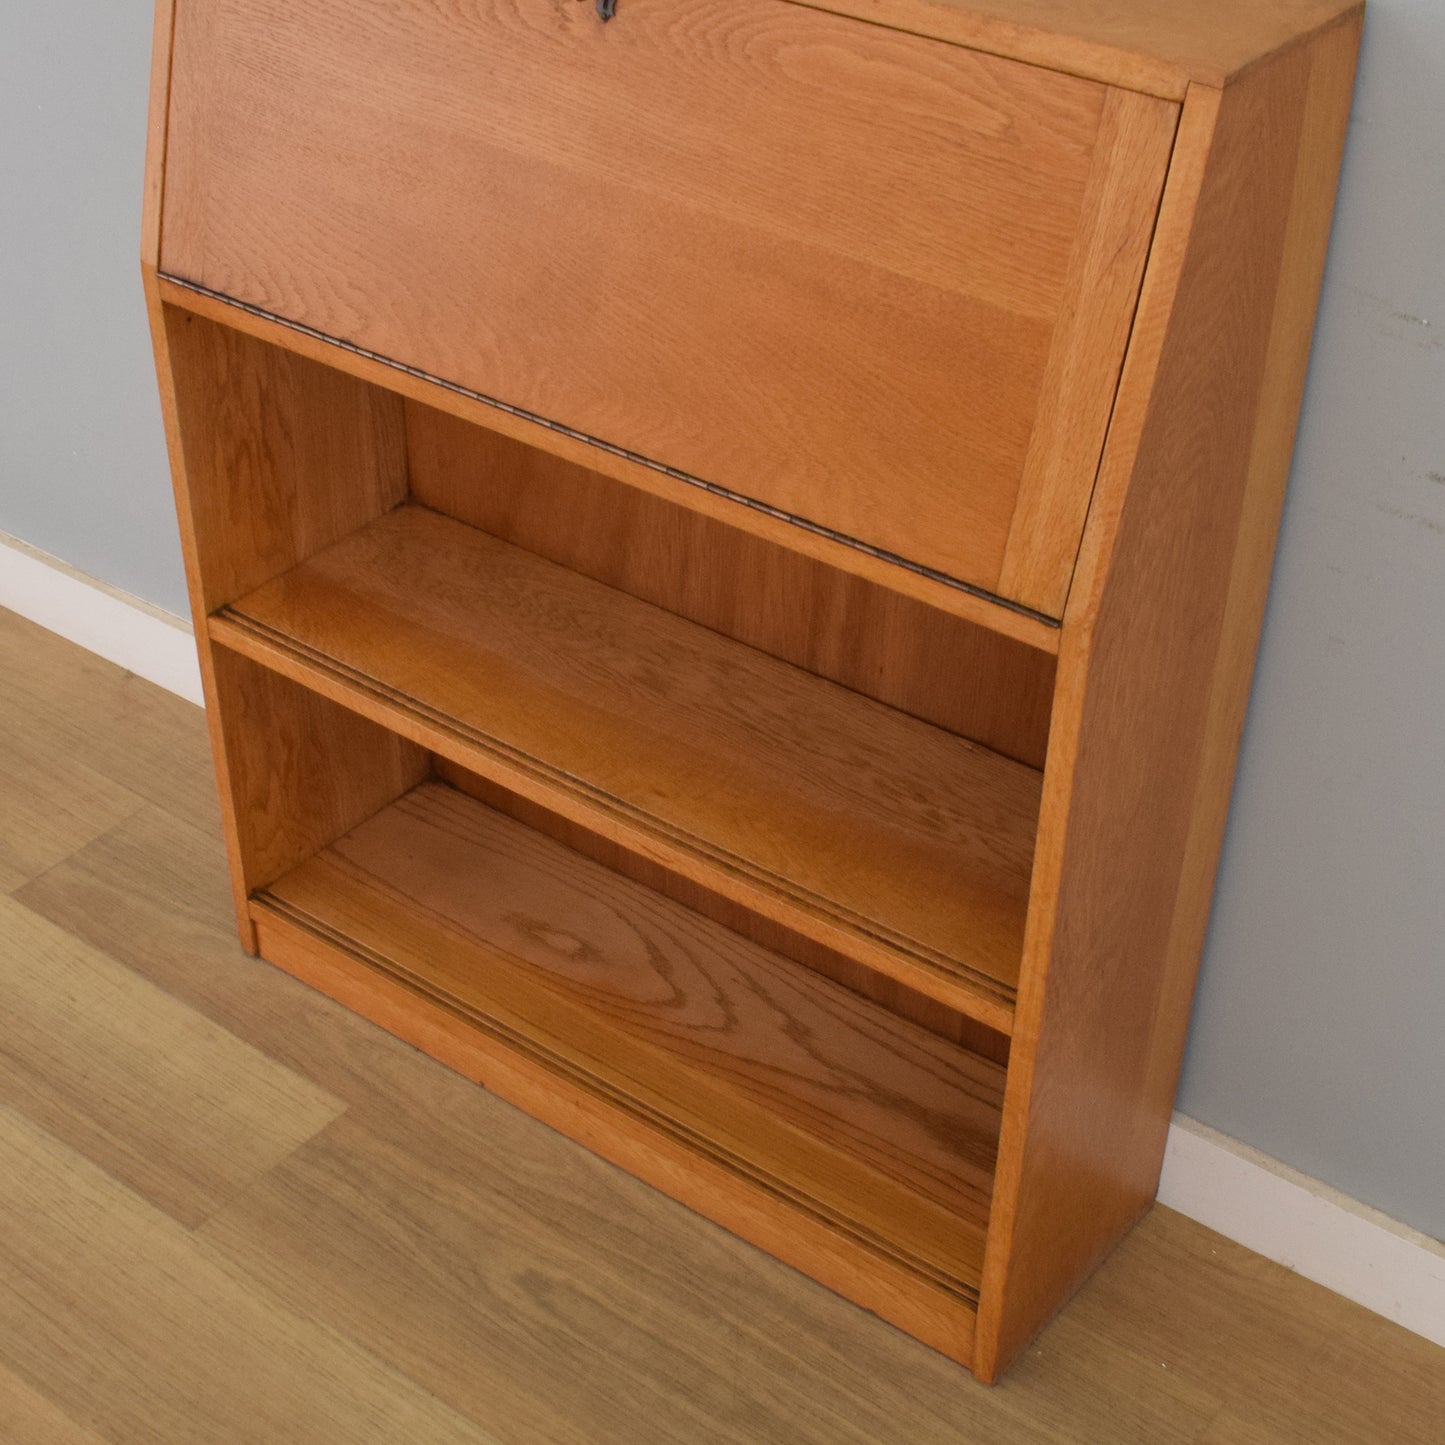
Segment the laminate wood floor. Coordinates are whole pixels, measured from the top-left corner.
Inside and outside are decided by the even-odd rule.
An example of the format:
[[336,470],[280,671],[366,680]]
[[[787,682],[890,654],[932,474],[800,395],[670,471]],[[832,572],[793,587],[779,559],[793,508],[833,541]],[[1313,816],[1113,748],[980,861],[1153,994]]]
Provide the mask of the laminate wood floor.
[[994,1391],[981,1387],[956,1366],[631,1179],[238,948],[234,938],[202,719],[196,709],[3,611],[0,618],[0,1442],[53,1442],[571,1445],[933,1442],[1250,1445],[1445,1441],[1445,1352],[1159,1207]]

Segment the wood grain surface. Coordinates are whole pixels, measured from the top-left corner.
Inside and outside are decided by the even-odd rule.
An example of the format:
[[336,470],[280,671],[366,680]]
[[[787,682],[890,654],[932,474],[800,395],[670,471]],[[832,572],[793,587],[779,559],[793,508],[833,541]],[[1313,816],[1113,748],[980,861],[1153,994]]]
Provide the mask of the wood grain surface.
[[[211,610],[395,504],[405,493],[404,430],[399,398],[301,356],[287,353],[193,314],[163,304],[155,267],[161,217],[148,211],[143,230],[143,277],[191,611],[221,802],[221,819],[232,862],[233,902],[243,943],[255,947],[246,901],[253,885],[253,819],[237,816],[206,619]],[[161,206],[153,164],[163,144],[169,73],[170,0],[159,0],[153,65],[147,207]]]
[[[475,1427],[466,1440],[524,1445],[753,1445],[955,1445],[961,1439],[1010,1445],[1436,1445],[1445,1408],[1445,1352],[1162,1207],[1151,1212],[994,1391],[974,1387],[949,1360],[675,1203],[237,946],[213,795],[183,780],[207,777],[210,753],[200,711],[2,611],[0,653],[13,681],[0,721],[37,756],[58,730],[111,784],[137,793],[138,810],[20,889],[15,901],[136,979],[134,1023],[157,1016],[206,1040],[218,1029],[346,1106],[344,1115],[263,1172],[189,1231],[7,1098],[0,1177],[0,1437],[22,1444],[283,1445],[451,1440],[458,1416]],[[113,1051],[112,1089],[136,1100],[152,1091],[153,1053]],[[156,1094],[152,1130],[207,1143],[190,1125],[183,1090]],[[86,1091],[86,1055],[58,1053],[50,1079],[71,1098],[105,1103]],[[61,978],[39,974],[37,1007],[71,1009]],[[0,993],[23,955],[0,929]],[[272,1129],[246,1085],[226,1107]],[[0,778],[0,839],[28,825],[5,806],[7,782]],[[261,1158],[248,1135],[218,1134],[215,1146]],[[78,809],[88,782],[76,779],[67,805]],[[148,760],[163,745],[169,770]]]
[[211,612],[397,505],[406,495],[405,435],[400,397],[177,308],[165,308],[166,334],[204,610]]
[[428,774],[431,762],[423,749],[330,700],[235,653],[217,647],[213,661],[219,714],[228,762],[228,801],[235,810],[239,839],[239,861],[248,894],[268,884],[389,803]]
[[[1149,1205],[1162,1155],[1292,436],[1358,39],[1358,9],[1334,0],[1225,0],[1171,18],[1137,0],[1086,0],[1062,23],[1056,0],[631,0],[612,24],[561,0],[469,0],[430,10],[387,0],[161,2],[152,89],[143,266],[242,942],[662,1189],[993,1380]],[[9,1103],[182,1218],[224,1206],[239,1178],[136,1157],[144,1121],[121,1101],[60,1089],[64,1061],[39,1046],[19,1055]],[[0,884],[43,893],[56,857],[156,823],[157,788],[105,785],[88,813],[0,859]],[[100,1085],[132,1068],[123,1030],[51,1011],[36,970],[20,973],[22,1014],[95,1058]],[[1183,1385],[1140,1428],[1140,1439],[1259,1434],[1209,1390]],[[118,1021],[146,998],[22,917],[29,951],[108,995]],[[0,730],[0,761],[31,816],[27,747]]]
[[440,780],[550,838],[757,943],[770,952],[799,962],[905,1019],[1000,1064],[1007,1064],[1009,1038],[940,1001],[751,909],[693,877],[658,862],[437,755],[433,756],[433,773]]
[[1065,628],[1031,914],[980,1325],[980,1368],[988,1376],[1010,1357],[1151,1201],[1157,1187],[1242,715],[1265,592],[1264,575],[1287,476],[1286,436],[1295,423],[1360,30],[1355,17],[1252,71],[1228,90],[1191,97],[1141,310],[1142,342],[1131,355],[1071,606],[1090,625]]
[[[161,1210],[190,1227],[197,1225],[342,1112],[340,1102],[212,1023],[202,1020],[135,973],[4,895],[0,895],[0,934],[6,941],[4,1046],[0,1051],[0,1096]],[[142,1091],[132,1086],[140,1075],[148,1081]]]
[[1363,7],[1362,0],[1210,0],[1206,3],[1162,3],[1158,0],[793,0],[841,14],[921,33],[1181,101],[1191,82],[1219,88],[1247,68]]
[[1221,624],[1219,648],[1206,716],[1195,803],[1171,929],[1166,991],[1162,997],[1148,1090],[1156,1100],[1175,1094],[1198,957],[1202,951],[1268,591],[1283,502],[1280,480],[1290,469],[1327,250],[1361,36],[1357,14],[1312,42],[1297,161],[1283,244],[1284,261],[1275,298],[1233,560]]
[[21,888],[91,841],[105,835],[149,805],[192,816],[213,817],[217,792],[209,758],[192,747],[196,718],[193,707],[85,652],[60,653],[36,647],[30,630],[5,613],[11,624],[0,628],[0,813],[0,891]]
[[[66,1402],[83,1423],[100,1416],[107,1437],[152,1440],[305,1441],[367,1438],[420,1439],[447,1445],[496,1445],[495,1439],[336,1334],[284,1309],[251,1282],[235,1278],[224,1262],[198,1249],[192,1232],[151,1208],[115,1181],[7,1107],[0,1106],[0,1272],[6,1286],[7,1308],[0,1312],[0,1352],[27,1374],[46,1375],[66,1356],[85,1361],[85,1373],[74,1378]],[[169,1382],[164,1391],[137,1386],[136,1379],[160,1368]]]
[[823,532],[815,532],[758,507],[742,506],[725,493],[703,490],[625,452],[605,448],[521,412],[507,412],[462,390],[382,357],[353,350],[264,312],[161,276],[150,276],[146,288],[155,290],[158,316],[172,307],[344,373],[522,443],[696,513],[876,586],[1054,656],[1059,651],[1059,622],[973,588],[962,587]]
[[155,360],[158,398],[163,421],[180,542],[185,569],[190,619],[197,638],[198,662],[211,739],[213,764],[221,800],[220,821],[229,856],[232,900],[237,929],[243,945],[254,952],[255,940],[248,909],[248,894],[239,856],[239,834],[228,796],[227,768],[218,715],[214,709],[215,689],[209,642],[205,639],[206,583],[199,571],[203,545],[188,481],[178,406],[176,380],[170,359],[169,320],[162,296],[159,269],[170,111],[175,9],[174,0],[155,0],[147,115],[147,131],[140,238],[140,262],[149,331]]
[[1134,303],[1155,229],[1160,181],[1172,151],[1178,114],[1176,108],[1162,106],[1125,91],[1112,90],[1106,95],[1098,138],[1099,154],[1116,160],[1093,166],[1060,314],[1044,376],[1040,405],[1025,461],[1001,571],[993,590],[1053,618],[1063,614],[1135,311]]
[[840,937],[881,940],[921,980],[952,975],[1007,1006],[1021,944],[1039,774],[1027,768],[422,508],[405,506],[237,603],[212,623],[214,637],[309,679],[329,670],[335,695],[417,718],[436,736],[410,735],[480,772],[543,775],[550,801],[586,802],[582,822],[618,817],[635,833],[664,838],[671,857],[700,856],[720,888],[741,874],[776,897],[801,927],[820,914]]
[[405,983],[373,955],[364,957],[338,939],[325,937],[258,898],[254,911],[263,949],[281,968],[378,1024],[401,1039],[677,1201],[886,1320],[960,1364],[971,1363],[977,1306],[953,1278],[919,1268],[919,1263],[805,1204],[801,1197],[785,1198],[702,1147],[561,1074],[555,1065],[477,1025],[476,1019]]
[[407,466],[411,498],[500,538],[1040,769],[1045,755],[1056,659],[1046,650],[725,522],[450,413],[408,400],[406,407]]
[[577,468],[598,473],[632,488],[723,523],[726,527],[796,553],[851,577],[1052,655],[1058,653],[1059,620],[1045,618],[982,591],[953,583],[818,530],[811,530],[756,506],[741,505],[729,494],[695,487],[628,453],[599,446],[552,423],[515,411],[503,410],[459,388],[385,358],[350,348],[257,309],[148,271],[148,290],[155,291],[157,316],[170,306],[395,393],[406,399],[551,454]]
[[44,737],[18,738],[0,721],[0,790],[4,794],[8,825],[0,839],[0,889],[15,889],[68,856],[83,844],[107,831],[135,811],[142,801],[129,790],[113,783],[68,749]]
[[333,937],[534,1056],[541,1055],[561,1075],[657,1124],[750,1178],[890,1250],[930,1266],[960,1289],[972,1290],[981,1261],[1003,1077],[1002,1070],[765,951],[441,784],[425,784],[272,886],[261,900],[291,919]]
[[106,1445],[103,1437],[81,1426],[43,1394],[9,1369],[0,1368],[0,1438],[23,1442],[27,1445]]
[[[471,0],[437,24],[393,0],[277,6],[226,0],[180,9],[176,24],[161,267],[166,272],[976,586],[995,592],[1026,465],[1049,479],[1024,491],[1027,504],[1058,487],[1088,497],[1177,108],[1133,93],[1112,102],[1134,119],[1104,125],[1105,87],[773,0],[634,0],[614,25],[555,0]],[[1065,304],[1069,286],[1092,297],[1087,314]],[[1036,416],[1047,383],[1051,420],[1036,437]]]

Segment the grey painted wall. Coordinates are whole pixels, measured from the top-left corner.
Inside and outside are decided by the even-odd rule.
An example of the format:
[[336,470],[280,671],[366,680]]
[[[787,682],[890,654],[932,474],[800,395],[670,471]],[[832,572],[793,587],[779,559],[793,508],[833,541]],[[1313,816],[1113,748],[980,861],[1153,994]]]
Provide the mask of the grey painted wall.
[[[1302,433],[1180,1101],[1183,1110],[1433,1234],[1445,1238],[1445,624],[1445,8],[1436,0],[1374,0]],[[0,527],[99,577],[179,613],[186,606],[136,264],[150,0],[0,0]]]
[[152,11],[150,0],[0,0],[0,528],[93,575],[182,615],[188,611],[139,269],[139,227]]

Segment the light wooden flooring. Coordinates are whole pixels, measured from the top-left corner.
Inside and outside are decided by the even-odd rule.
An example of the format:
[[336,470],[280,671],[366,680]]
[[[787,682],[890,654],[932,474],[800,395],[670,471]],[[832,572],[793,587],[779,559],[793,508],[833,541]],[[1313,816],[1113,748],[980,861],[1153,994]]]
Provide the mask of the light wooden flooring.
[[1079,1442],[1222,1445],[1445,1441],[1445,1352],[1159,1207],[992,1392],[947,1361],[651,1191],[263,963],[235,944],[201,716],[194,708],[2,611],[0,618],[0,1442],[64,1442],[315,1442],[503,1442],[508,1445],[788,1442],[792,1445]]

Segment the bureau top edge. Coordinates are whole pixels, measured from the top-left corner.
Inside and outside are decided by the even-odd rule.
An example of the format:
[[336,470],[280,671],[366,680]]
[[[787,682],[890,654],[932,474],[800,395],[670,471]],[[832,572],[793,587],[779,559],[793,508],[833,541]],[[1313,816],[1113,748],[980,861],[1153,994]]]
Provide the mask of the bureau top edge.
[[1173,101],[1183,101],[1191,83],[1220,90],[1258,62],[1362,11],[1366,0],[1193,0],[1184,6],[1171,0],[784,0],[789,3],[916,34]]

